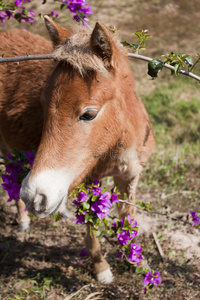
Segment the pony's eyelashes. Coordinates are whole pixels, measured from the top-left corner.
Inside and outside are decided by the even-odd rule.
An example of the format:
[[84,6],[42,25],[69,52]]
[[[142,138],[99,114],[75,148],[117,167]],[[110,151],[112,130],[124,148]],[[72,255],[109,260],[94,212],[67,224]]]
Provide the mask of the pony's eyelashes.
[[88,108],[84,110],[84,111],[79,118],[79,120],[84,121],[85,121],[89,122],[95,119],[98,114],[99,111],[96,109],[92,108]]

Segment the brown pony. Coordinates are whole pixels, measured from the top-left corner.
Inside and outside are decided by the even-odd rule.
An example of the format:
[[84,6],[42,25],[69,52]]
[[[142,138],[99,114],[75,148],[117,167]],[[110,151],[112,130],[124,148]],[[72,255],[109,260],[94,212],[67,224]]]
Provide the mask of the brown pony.
[[[1,148],[6,149],[16,148],[25,150],[36,149],[37,153],[32,169],[22,183],[21,196],[28,210],[40,217],[44,217],[55,212],[64,205],[69,192],[87,176],[92,179],[99,179],[106,176],[114,176],[114,180],[123,195],[125,191],[129,201],[134,203],[137,183],[144,164],[152,152],[155,142],[148,115],[141,101],[137,96],[134,90],[134,83],[126,52],[116,37],[112,36],[107,28],[98,21],[93,30],[82,28],[72,32],[59,26],[48,17],[44,18],[53,44],[55,61],[34,61],[4,64],[0,64],[0,86],[1,90],[0,111],[0,130]],[[52,44],[40,36],[14,29],[0,34],[0,52],[8,56],[49,53],[52,49]],[[91,237],[89,229],[86,236],[86,247],[92,259],[96,275],[98,280],[105,283],[111,282],[113,277],[108,264],[100,252],[100,245],[94,233]],[[128,214],[134,219],[134,208],[124,204],[119,208],[120,218]]]

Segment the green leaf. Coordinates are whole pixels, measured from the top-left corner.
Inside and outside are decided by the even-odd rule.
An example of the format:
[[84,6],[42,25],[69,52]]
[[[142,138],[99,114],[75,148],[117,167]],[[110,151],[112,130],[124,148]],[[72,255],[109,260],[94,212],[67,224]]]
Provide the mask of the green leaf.
[[135,205],[137,205],[143,208],[144,207],[146,207],[146,204],[144,202],[140,201],[135,203],[137,204]]
[[179,67],[180,69],[180,64],[175,64],[174,69],[175,75],[178,75]]
[[85,216],[85,221],[86,223],[90,222],[93,223],[93,217],[91,215],[87,214]]
[[128,46],[127,45],[132,47],[133,48],[135,49],[133,50],[137,50],[139,48],[139,44],[134,44],[127,41],[123,41],[122,43],[124,46]]
[[192,67],[193,65],[193,61],[191,56],[189,56],[185,58],[185,63],[188,65]]
[[53,218],[56,223],[59,219],[60,221],[61,215],[61,214],[58,210],[58,212],[54,214]]
[[90,204],[86,202],[82,202],[83,210],[88,210],[90,208]]
[[149,75],[153,78],[157,77],[157,74],[163,69],[164,63],[162,60],[158,59],[155,59],[151,60],[148,64],[148,75]]
[[82,191],[87,194],[87,190],[85,186],[82,186],[81,191]]
[[137,227],[132,227],[131,226],[130,231],[134,231],[132,230],[137,231],[138,231],[139,228]]
[[140,275],[144,274],[144,270],[145,271],[143,267],[137,266],[136,267],[136,274],[138,275]]
[[127,230],[129,229],[129,221],[125,218],[124,222],[123,227],[122,229]]
[[128,198],[127,193],[124,193],[124,199],[127,199]]
[[113,193],[118,193],[118,189],[119,189],[118,185],[115,185],[114,190],[113,188]]
[[104,193],[108,190],[105,188],[104,188],[102,189],[102,193]]
[[107,228],[108,224],[108,220],[105,218],[104,217],[103,221],[106,228]]
[[43,0],[42,4],[45,4],[47,1],[48,0]]
[[105,231],[104,231],[100,229],[98,229],[97,233],[97,237],[103,237],[101,236],[105,235]]
[[122,232],[121,228],[118,228],[117,233],[116,231],[117,234]]
[[96,196],[92,196],[91,201],[94,202],[96,201],[99,196],[97,194]]

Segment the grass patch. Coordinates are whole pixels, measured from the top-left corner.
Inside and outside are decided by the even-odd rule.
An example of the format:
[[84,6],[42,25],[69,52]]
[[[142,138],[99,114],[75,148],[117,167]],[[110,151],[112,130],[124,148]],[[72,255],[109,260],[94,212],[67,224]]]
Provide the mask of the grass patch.
[[147,95],[141,95],[151,119],[157,142],[164,145],[171,143],[176,144],[199,143],[200,137],[200,98],[198,97],[199,87],[197,82],[192,81],[187,78],[177,78],[177,80],[171,83],[166,83],[159,87],[156,87],[153,92]]

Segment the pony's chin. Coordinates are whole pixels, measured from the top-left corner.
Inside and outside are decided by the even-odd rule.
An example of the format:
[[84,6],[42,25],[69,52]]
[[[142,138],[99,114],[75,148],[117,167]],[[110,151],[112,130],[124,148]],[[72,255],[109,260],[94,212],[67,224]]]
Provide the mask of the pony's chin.
[[48,216],[53,215],[58,211],[59,211],[59,209],[65,198],[64,196],[63,200],[62,198],[59,203],[53,207],[50,208],[46,210],[41,212],[40,211],[36,211],[34,208],[31,212],[32,213],[39,218],[44,218]]

